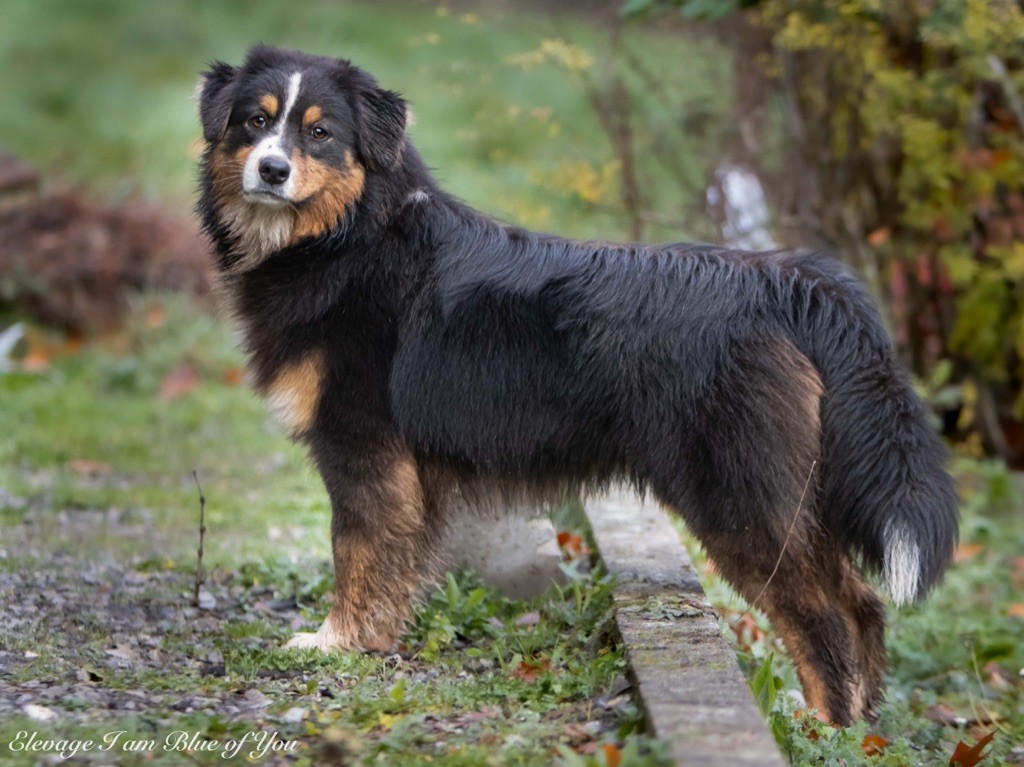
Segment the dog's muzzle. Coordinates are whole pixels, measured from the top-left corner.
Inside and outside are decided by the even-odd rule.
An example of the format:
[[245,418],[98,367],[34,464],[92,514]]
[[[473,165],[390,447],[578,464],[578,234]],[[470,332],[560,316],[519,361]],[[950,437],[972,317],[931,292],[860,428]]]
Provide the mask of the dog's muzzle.
[[247,199],[251,202],[277,206],[293,203],[295,180],[294,167],[283,150],[278,136],[271,136],[259,144],[250,155],[243,172],[243,190]]

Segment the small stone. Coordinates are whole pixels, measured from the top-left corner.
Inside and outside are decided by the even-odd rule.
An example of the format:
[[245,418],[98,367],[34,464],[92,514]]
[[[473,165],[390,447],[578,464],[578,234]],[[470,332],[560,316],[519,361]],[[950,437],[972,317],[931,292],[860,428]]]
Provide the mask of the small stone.
[[202,588],[199,593],[199,608],[203,610],[213,610],[216,606],[217,602],[214,596],[208,591]]
[[294,707],[287,710],[280,718],[282,722],[292,724],[298,723],[304,720],[307,713],[305,709],[298,707]]
[[36,721],[43,722],[51,721],[57,718],[57,714],[52,710],[46,707],[30,703],[23,706],[23,710],[28,717]]

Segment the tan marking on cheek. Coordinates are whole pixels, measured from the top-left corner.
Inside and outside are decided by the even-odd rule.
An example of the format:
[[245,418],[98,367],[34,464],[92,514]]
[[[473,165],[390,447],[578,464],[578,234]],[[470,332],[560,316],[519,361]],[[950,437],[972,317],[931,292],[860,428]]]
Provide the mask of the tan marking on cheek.
[[276,96],[268,93],[263,95],[258,103],[265,113],[272,118],[276,118],[279,107],[279,102]]
[[297,211],[291,241],[295,242],[302,239],[321,235],[335,227],[362,195],[365,182],[365,169],[353,159],[351,152],[346,151],[346,167],[340,170],[332,168],[306,156],[299,156],[293,164],[296,174],[295,199],[305,201]]
[[232,154],[225,149],[217,149],[213,154],[210,160],[210,171],[214,196],[221,207],[241,196],[242,192],[242,176],[246,162],[254,147],[246,145]]
[[322,390],[324,371],[323,353],[318,351],[308,355],[299,362],[288,364],[278,371],[273,379],[262,391],[272,415],[287,429],[292,436],[298,436],[311,429]]
[[322,110],[320,106],[315,105],[307,108],[303,116],[303,120],[302,122],[303,126],[307,128],[318,121],[322,119]]

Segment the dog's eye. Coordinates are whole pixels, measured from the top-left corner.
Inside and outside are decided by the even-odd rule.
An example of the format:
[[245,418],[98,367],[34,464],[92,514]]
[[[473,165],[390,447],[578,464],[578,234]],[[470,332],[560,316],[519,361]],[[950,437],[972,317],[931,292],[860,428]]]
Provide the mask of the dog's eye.
[[311,129],[310,134],[312,138],[319,141],[327,138],[329,134],[325,129],[319,126],[316,126]]
[[260,129],[266,126],[266,118],[262,115],[255,115],[249,119],[250,124],[253,128]]

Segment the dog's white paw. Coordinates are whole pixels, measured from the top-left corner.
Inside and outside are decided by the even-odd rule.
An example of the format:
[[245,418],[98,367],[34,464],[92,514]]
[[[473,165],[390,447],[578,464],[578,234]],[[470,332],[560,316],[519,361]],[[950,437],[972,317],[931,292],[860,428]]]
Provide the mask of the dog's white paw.
[[338,632],[329,615],[318,631],[314,633],[304,632],[295,633],[286,644],[284,648],[317,649],[323,652],[365,651],[387,652],[393,648],[397,640],[395,636],[372,634],[361,641],[350,633]]
[[283,647],[287,648],[310,649],[317,649],[323,652],[328,652],[337,651],[339,648],[331,642],[320,632],[301,632],[293,635]]

